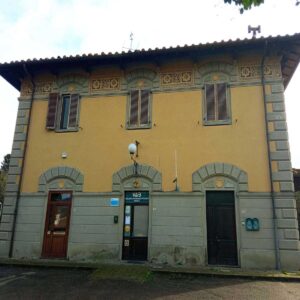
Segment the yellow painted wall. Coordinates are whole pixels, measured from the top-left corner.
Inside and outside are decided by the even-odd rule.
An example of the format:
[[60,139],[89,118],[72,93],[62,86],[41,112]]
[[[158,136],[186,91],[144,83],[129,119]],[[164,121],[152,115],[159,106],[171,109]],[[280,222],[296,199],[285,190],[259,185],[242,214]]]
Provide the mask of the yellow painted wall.
[[[91,98],[83,97],[81,102],[80,117],[80,131],[72,133],[57,133],[45,130],[45,124],[47,109],[47,101],[43,100],[34,102],[22,192],[36,192],[38,187],[38,177],[49,168],[64,165],[77,168],[84,174],[84,192],[100,192],[111,191],[112,183],[112,174],[121,168],[131,163],[127,148],[128,144],[136,140],[140,142],[138,163],[151,165],[162,172],[163,184],[163,191],[174,190],[175,166],[174,154],[176,149],[178,160],[178,183],[181,191],[192,191],[192,173],[203,165],[213,162],[223,162],[236,165],[248,173],[250,191],[263,192],[269,190],[263,107],[261,86],[231,88],[231,99],[232,125],[216,126],[202,126],[202,91],[158,93],[153,94],[152,118],[153,122],[152,129],[136,130],[125,130],[126,114],[126,96],[118,96]],[[68,152],[68,159],[61,159],[61,152]]]

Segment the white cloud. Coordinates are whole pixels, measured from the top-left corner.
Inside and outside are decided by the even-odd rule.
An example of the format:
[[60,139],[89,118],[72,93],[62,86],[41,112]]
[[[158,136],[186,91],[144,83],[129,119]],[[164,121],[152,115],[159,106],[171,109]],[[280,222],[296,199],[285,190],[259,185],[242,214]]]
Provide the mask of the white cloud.
[[[240,15],[237,7],[230,5],[225,5],[222,0],[154,0],[150,1],[134,0],[109,0],[104,1],[90,0],[21,0],[10,2],[9,7],[5,0],[0,2],[0,62],[32,58],[60,56],[73,54],[123,51],[122,47],[130,47],[129,34],[134,33],[133,48],[149,48],[174,46],[248,37],[247,30],[248,25],[261,25],[263,35],[292,34],[300,29],[299,25],[300,6],[296,7],[294,0],[280,0],[268,1],[262,6]],[[2,80],[0,80],[0,160],[10,149],[14,130],[17,102],[17,92]],[[291,82],[286,94],[288,122],[293,165],[300,168],[300,142],[298,126],[296,120],[300,105],[298,98],[300,87],[297,83],[300,79],[300,69]]]

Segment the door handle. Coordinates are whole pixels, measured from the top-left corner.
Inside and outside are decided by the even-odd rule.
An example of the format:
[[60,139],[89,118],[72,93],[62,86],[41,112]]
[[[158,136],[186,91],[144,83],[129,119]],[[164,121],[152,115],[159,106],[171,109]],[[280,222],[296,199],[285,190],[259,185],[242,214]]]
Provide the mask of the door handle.
[[51,230],[48,230],[47,233],[47,235],[50,235],[51,234]]

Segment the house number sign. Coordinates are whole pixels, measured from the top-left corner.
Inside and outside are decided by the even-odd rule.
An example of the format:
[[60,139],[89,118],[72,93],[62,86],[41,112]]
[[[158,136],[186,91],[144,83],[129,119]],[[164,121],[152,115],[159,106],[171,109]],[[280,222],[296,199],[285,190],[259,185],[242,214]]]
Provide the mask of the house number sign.
[[125,195],[125,202],[128,204],[132,203],[136,203],[147,204],[149,201],[149,192],[147,191],[137,191],[139,192],[133,191],[135,192],[126,192]]

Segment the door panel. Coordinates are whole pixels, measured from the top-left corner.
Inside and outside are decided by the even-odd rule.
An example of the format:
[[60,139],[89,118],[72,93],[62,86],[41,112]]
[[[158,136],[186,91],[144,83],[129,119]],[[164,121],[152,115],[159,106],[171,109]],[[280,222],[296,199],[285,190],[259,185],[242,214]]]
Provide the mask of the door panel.
[[53,258],[65,258],[67,253],[67,249],[69,226],[72,196],[71,192],[50,192],[48,200],[47,213],[45,225],[44,241],[43,246],[42,257]]
[[147,260],[148,240],[148,224],[149,206],[148,208],[149,192],[126,192],[125,195],[124,221],[123,234],[123,244],[122,259],[127,260]]
[[133,224],[134,224],[132,237],[147,237],[148,235],[148,206],[144,205],[139,206],[137,205],[135,206],[134,207],[134,219]]
[[236,230],[235,215],[234,192],[221,191],[219,192],[206,192],[207,230],[208,264],[224,265],[237,265],[237,253]]

